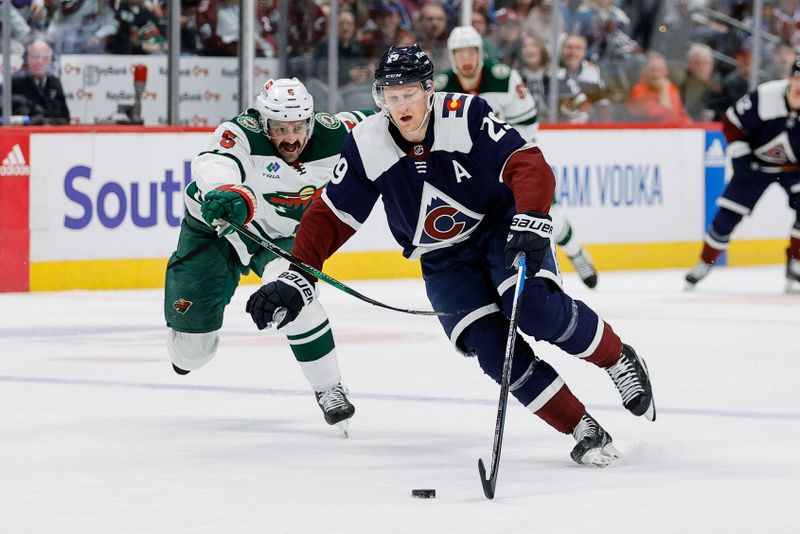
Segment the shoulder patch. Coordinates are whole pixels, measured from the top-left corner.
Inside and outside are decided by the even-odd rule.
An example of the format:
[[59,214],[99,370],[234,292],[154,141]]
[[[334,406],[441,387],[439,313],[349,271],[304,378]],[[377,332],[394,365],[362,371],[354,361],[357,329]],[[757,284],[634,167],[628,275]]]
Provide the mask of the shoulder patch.
[[261,133],[261,128],[258,120],[248,115],[241,115],[235,118],[235,122],[244,128],[251,131],[255,133]]
[[509,77],[511,71],[510,67],[502,63],[498,63],[491,67],[491,72],[494,77],[498,79],[504,79]]
[[440,73],[433,76],[434,88],[437,91],[443,90],[447,85],[449,80],[449,76],[444,73]]
[[333,130],[337,129],[341,126],[341,122],[338,118],[331,114],[326,112],[317,112],[315,116],[316,121],[325,127]]

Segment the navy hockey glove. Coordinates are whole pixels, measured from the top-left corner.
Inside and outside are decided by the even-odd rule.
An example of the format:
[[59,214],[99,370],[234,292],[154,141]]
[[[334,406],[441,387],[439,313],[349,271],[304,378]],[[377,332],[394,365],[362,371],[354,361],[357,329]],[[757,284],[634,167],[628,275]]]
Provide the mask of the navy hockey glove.
[[276,323],[279,329],[293,321],[299,314],[305,306],[311,304],[315,298],[314,284],[297,271],[287,270],[280,274],[277,280],[264,285],[251,295],[246,306],[246,312],[250,314],[259,330],[271,327]]
[[516,267],[515,258],[519,252],[524,252],[527,260],[527,271],[535,274],[541,267],[546,252],[550,247],[550,239],[553,231],[553,227],[550,216],[533,211],[528,211],[515,215],[512,220],[505,249],[505,259],[507,268]]
[[256,202],[256,196],[249,187],[242,185],[223,185],[205,194],[201,207],[201,212],[204,219],[208,224],[216,228],[219,235],[223,236],[230,233],[234,230],[225,221],[234,222],[244,226],[252,220],[255,212]]

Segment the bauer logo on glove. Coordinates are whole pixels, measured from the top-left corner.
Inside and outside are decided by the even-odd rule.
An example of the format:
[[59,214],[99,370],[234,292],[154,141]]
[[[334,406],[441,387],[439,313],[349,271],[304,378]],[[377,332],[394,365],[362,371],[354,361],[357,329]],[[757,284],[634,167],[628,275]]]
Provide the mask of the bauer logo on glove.
[[527,260],[527,268],[530,273],[535,273],[541,268],[546,250],[550,249],[550,238],[553,232],[553,227],[550,216],[534,211],[528,211],[514,216],[511,222],[505,250],[506,264],[508,268],[516,267],[516,257],[518,253],[523,252]]

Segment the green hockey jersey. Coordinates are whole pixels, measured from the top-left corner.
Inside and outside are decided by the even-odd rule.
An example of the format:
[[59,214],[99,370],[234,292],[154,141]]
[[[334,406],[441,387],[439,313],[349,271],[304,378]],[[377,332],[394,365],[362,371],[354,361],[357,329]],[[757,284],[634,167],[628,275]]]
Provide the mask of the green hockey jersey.
[[[317,111],[312,135],[296,161],[290,164],[283,160],[261,127],[258,110],[250,108],[243,113],[219,125],[213,134],[208,148],[193,159],[191,166],[193,180],[185,190],[186,214],[204,223],[200,208],[204,193],[226,184],[245,184],[255,193],[257,203],[253,220],[248,226],[251,231],[269,238],[291,237],[295,234],[302,214],[321,193],[338,161],[343,142],[349,131],[373,111],[343,112],[335,115]],[[242,238],[235,232],[226,236],[236,250],[243,264],[247,266],[251,257],[252,244],[243,242]]]
[[490,60],[484,60],[477,86],[474,90],[468,90],[463,87],[455,72],[451,69],[434,76],[435,91],[464,93],[478,95],[487,101],[497,116],[503,119],[518,130],[526,141],[532,141],[538,126],[538,119],[535,101],[526,87],[517,71],[502,63],[496,63]]

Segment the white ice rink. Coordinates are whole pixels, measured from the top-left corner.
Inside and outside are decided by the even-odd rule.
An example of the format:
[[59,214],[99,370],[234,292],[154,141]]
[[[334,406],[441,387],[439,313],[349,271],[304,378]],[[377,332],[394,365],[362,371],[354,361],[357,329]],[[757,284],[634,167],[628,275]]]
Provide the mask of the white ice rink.
[[[586,290],[573,275],[565,275],[566,290],[595,308],[648,361],[659,415],[654,424],[627,413],[606,373],[539,342],[533,348],[553,365],[613,437],[626,461],[605,470],[576,466],[569,457],[573,439],[559,434],[511,400],[495,501],[484,499],[477,471],[478,457],[490,462],[499,387],[480,372],[476,360],[463,358],[451,349],[436,320],[378,310],[329,287],[321,295],[331,315],[343,374],[357,408],[348,441],[326,424],[282,335],[259,333],[242,310],[253,286],[241,287],[228,311],[218,356],[205,367],[184,377],[173,374],[165,352],[161,291],[65,292],[0,295],[0,533],[15,533],[481,533],[799,533],[800,469],[800,295],[784,295],[782,266],[716,269],[693,293],[682,292],[682,271],[602,272],[598,291]],[[369,296],[404,307],[428,307],[420,281],[352,283]],[[435,500],[411,499],[411,488],[436,488]]]

